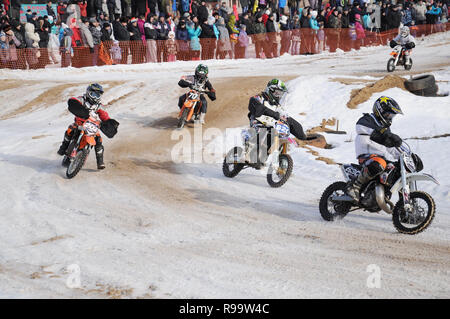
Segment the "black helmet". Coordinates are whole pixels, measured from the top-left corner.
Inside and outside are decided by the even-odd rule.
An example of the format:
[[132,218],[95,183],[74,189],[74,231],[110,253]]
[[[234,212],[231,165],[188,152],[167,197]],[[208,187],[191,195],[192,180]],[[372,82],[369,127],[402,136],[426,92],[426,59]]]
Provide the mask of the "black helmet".
[[203,64],[199,64],[196,68],[195,70],[195,74],[196,78],[202,81],[203,81],[207,78],[208,72],[209,71],[207,66]]
[[101,85],[97,83],[95,83],[89,85],[86,90],[86,98],[89,103],[95,105],[99,104],[101,99],[101,95],[104,93],[103,89]]
[[373,106],[373,113],[376,119],[384,125],[382,126],[390,126],[395,115],[399,114],[403,114],[403,113],[398,103],[394,99],[384,96],[380,96],[375,102]]

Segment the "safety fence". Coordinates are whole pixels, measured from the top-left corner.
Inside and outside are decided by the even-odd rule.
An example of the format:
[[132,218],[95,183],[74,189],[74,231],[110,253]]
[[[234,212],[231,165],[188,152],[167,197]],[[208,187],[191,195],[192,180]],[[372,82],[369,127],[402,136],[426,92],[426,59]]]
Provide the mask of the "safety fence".
[[[205,38],[186,40],[164,40],[124,41],[116,43],[112,41],[106,41],[92,48],[79,46],[68,49],[63,48],[49,49],[51,48],[0,49],[0,68],[21,69],[38,69],[48,67],[82,67],[121,64],[132,64],[197,60],[220,59],[271,58],[280,56],[286,53],[293,55],[306,54],[316,54],[325,51],[333,52],[337,50],[348,51],[362,47],[385,45],[397,35],[397,29],[383,32],[373,32],[369,31],[359,32],[353,28],[343,29],[322,29],[316,30],[303,28],[275,33],[263,33],[249,35],[247,42],[244,37],[237,38],[233,36],[228,40]],[[415,38],[449,30],[450,23],[444,24],[432,24],[414,26],[410,28],[412,34]]]

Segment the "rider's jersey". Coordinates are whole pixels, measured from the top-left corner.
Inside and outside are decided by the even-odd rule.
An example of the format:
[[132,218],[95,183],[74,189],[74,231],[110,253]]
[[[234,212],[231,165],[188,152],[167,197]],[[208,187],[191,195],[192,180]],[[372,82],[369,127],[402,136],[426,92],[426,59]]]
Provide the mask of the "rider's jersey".
[[[90,111],[90,116],[91,116],[95,119],[101,121],[106,121],[110,119],[109,114],[100,107],[102,107],[101,105],[97,105],[97,106],[93,108],[97,111]],[[89,109],[90,105],[86,105],[89,103],[84,96],[80,96],[78,97],[73,97],[69,99],[71,100],[75,100],[85,107]],[[83,125],[86,120],[82,118],[75,116],[74,122],[78,125]]]
[[179,86],[183,88],[189,87],[190,84],[193,84],[196,89],[204,91],[209,91],[208,97],[213,101],[216,99],[215,90],[210,82],[208,78],[207,77],[204,81],[200,81],[194,76],[196,75],[185,75],[187,76],[182,76],[179,82],[178,83]]
[[408,37],[403,37],[399,34],[392,40],[394,41],[400,45],[405,45],[407,43],[414,43],[415,45],[415,40],[413,36],[409,35]]
[[[371,137],[372,133],[378,130],[383,129],[383,126],[378,122],[373,114],[366,113],[357,121],[356,126],[355,150],[357,158],[364,155],[371,154],[376,154],[383,157],[389,161],[395,161],[399,158],[400,154],[394,147],[388,147],[384,145],[382,140],[378,142],[382,143],[375,142]],[[386,130],[386,135],[388,138],[391,133],[389,127]]]
[[285,113],[285,109],[279,104],[272,104],[261,94],[251,97],[249,103],[249,112],[248,116],[252,126],[254,121],[262,124],[267,127],[273,127],[276,123],[279,118],[280,113]]

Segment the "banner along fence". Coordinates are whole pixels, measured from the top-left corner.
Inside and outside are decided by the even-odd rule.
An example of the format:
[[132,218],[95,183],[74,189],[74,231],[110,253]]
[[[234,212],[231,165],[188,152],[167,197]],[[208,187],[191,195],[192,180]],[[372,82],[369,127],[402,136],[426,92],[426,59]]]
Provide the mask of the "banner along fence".
[[[268,58],[277,57],[286,53],[293,55],[306,54],[316,54],[324,51],[335,52],[339,50],[348,51],[362,47],[385,45],[397,35],[397,29],[379,33],[367,31],[359,34],[352,28],[347,29],[323,29],[319,30],[305,29],[300,29],[285,31],[278,33],[265,33],[249,35],[248,46],[242,46],[240,41],[232,38],[228,41],[205,38],[200,38],[198,42],[177,40],[172,41],[168,40],[124,41],[115,44],[111,41],[103,42],[93,48],[78,46],[68,48],[30,48],[20,49],[12,48],[0,49],[0,68],[21,69],[38,69],[48,67],[81,67],[120,64],[132,64],[196,60],[221,59]],[[416,38],[449,30],[450,23],[444,24],[422,25],[411,27],[411,34]]]

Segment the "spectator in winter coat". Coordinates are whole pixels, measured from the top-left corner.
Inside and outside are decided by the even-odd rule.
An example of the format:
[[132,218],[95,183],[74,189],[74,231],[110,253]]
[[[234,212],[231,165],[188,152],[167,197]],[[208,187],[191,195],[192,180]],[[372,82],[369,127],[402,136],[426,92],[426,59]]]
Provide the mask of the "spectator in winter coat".
[[86,0],[82,0],[84,1],[78,1],[78,5],[80,9],[80,13],[81,17],[87,17],[87,4]]
[[77,4],[73,3],[68,6],[66,11],[68,15],[67,19],[66,21],[62,20],[64,23],[65,21],[67,25],[71,25],[73,17],[74,18],[75,18],[77,22],[77,26],[80,27],[82,23],[78,23],[81,21],[81,17],[80,8]]
[[389,29],[394,29],[399,28],[401,21],[402,16],[397,5],[393,5],[395,6],[392,6],[387,15],[387,17],[388,25]]
[[217,55],[219,59],[223,59],[225,58],[228,53],[231,59],[232,57],[231,50],[232,50],[231,46],[229,33],[225,25],[225,22],[223,17],[219,17],[218,21],[216,22],[216,26],[219,32],[219,38],[217,48]]
[[138,19],[133,17],[127,27],[128,32],[129,30],[130,38],[130,46],[132,57],[132,64],[136,64],[143,63],[144,61],[144,47],[141,36],[138,26]]
[[164,49],[164,41],[168,39],[168,34],[171,30],[170,31],[170,27],[165,20],[165,14],[161,13],[159,17],[159,20],[157,24],[156,23],[156,28],[158,36],[157,45],[157,61],[160,62],[166,62],[167,60],[167,54]]
[[262,16],[263,15],[259,14],[256,16],[256,20],[252,27],[253,33],[252,41],[255,45],[255,48],[256,58],[261,58],[261,53],[263,53],[266,42],[266,29],[264,24],[262,20]]
[[419,0],[418,3],[417,3],[413,5],[415,12],[415,25],[424,24],[426,20],[426,16],[425,16],[427,9],[425,3],[421,0]]
[[155,17],[152,15],[148,15],[147,20],[147,21],[144,25],[144,33],[146,41],[146,62],[157,62],[157,43],[156,41],[158,36],[155,24]]
[[405,5],[405,7],[402,11],[401,9],[402,18],[402,22],[404,26],[410,26],[412,21],[412,14],[410,6],[407,2]]
[[291,37],[292,39],[291,31],[291,27],[288,16],[284,15],[283,15],[280,20],[281,38],[281,42],[280,55],[282,55],[289,52],[291,44]]
[[67,12],[67,3],[65,2],[60,1],[58,6],[57,7],[57,12],[59,16],[60,21],[64,22],[66,25],[68,18],[69,14]]
[[92,65],[95,66],[97,65],[97,61],[99,52],[99,48],[101,43],[101,39],[103,34],[101,30],[100,24],[96,18],[92,18],[90,19],[89,28],[90,33],[91,31],[94,47],[93,45],[92,60]]
[[58,20],[57,19],[57,16],[53,9],[52,2],[53,1],[48,1],[47,4],[46,8],[47,12],[47,13],[48,16],[52,16],[54,21]]
[[167,58],[168,62],[175,62],[177,59],[178,45],[175,39],[175,33],[172,31],[170,31],[168,35],[169,39],[165,41],[165,50],[167,53]]
[[26,56],[27,62],[31,70],[32,69],[36,69],[38,66],[38,56],[40,56],[39,47],[39,43],[40,39],[38,33],[35,32],[35,28],[34,24],[26,22],[25,27],[25,39],[28,50],[27,49]]
[[246,29],[247,28],[245,24],[241,24],[240,27],[240,31],[239,35],[238,40],[235,47],[235,58],[238,59],[242,58],[246,58],[246,54],[247,48],[249,44],[249,38],[247,34]]
[[208,10],[206,6],[206,1],[202,0],[201,2],[201,6],[198,9],[198,18],[200,25],[201,25],[207,22],[208,16],[209,15]]
[[[236,26],[236,17],[234,14],[230,14],[232,15],[229,15],[229,20],[227,24],[225,25],[227,26],[230,37],[231,51],[233,55],[235,51],[235,46],[237,42],[237,39],[239,34],[239,30]],[[226,22],[225,17],[224,20]]]
[[10,25],[6,25],[1,32],[0,39],[1,53],[0,51],[2,65],[7,68],[16,69],[18,68],[18,59],[17,48],[21,47],[21,42],[16,38],[12,29]]
[[359,49],[360,46],[364,44],[365,32],[361,18],[362,17],[358,14],[356,14],[355,17],[355,25],[356,37],[357,41],[356,42],[357,46],[356,49]]
[[116,2],[115,0],[107,0],[106,4],[107,6],[108,11],[107,11],[110,18],[110,19],[114,19],[113,18],[115,14]]
[[61,67],[67,67],[71,65],[72,45],[72,37],[73,33],[71,29],[64,23],[61,23],[60,32],[60,37],[59,35],[60,43],[61,65]]
[[188,31],[186,27],[186,21],[182,18],[179,23],[175,33],[177,37],[175,37],[178,42],[179,46],[179,51],[177,56],[178,60],[182,60],[186,61],[189,60],[189,36]]
[[13,31],[16,38],[20,43],[19,47],[16,44],[16,48],[21,49],[17,50],[18,58],[17,64],[19,69],[26,69],[27,67],[26,65],[25,50],[23,50],[26,46],[25,35],[24,28],[22,24],[20,24],[19,20],[13,19],[11,22],[12,31]]
[[113,65],[120,64],[122,61],[122,50],[120,46],[119,45],[119,41],[115,40],[113,43],[113,44],[109,51],[110,51]]
[[102,42],[106,42],[108,41],[115,40],[114,37],[112,28],[110,23],[104,23],[101,30],[102,34],[101,39]]
[[216,34],[215,30],[217,30],[214,24],[216,20],[211,15],[208,19],[207,23],[201,24],[202,31],[200,35],[200,41],[202,48],[202,54],[201,56],[202,60],[210,59],[214,59],[214,52],[216,48],[216,41],[218,37]]
[[199,21],[196,17],[192,17],[192,21],[186,23],[187,30],[190,38],[191,59],[194,60],[200,60],[200,53],[201,47],[199,37],[202,31],[201,27],[195,24]]

